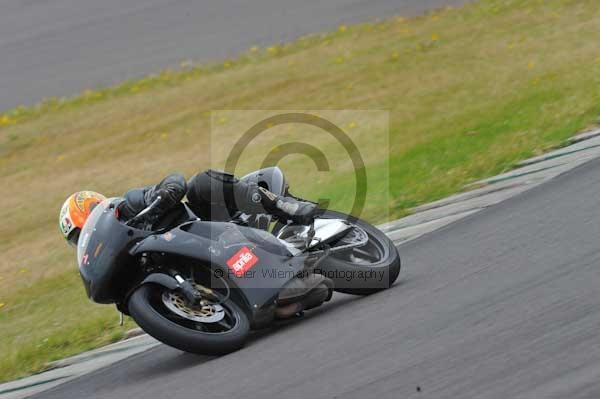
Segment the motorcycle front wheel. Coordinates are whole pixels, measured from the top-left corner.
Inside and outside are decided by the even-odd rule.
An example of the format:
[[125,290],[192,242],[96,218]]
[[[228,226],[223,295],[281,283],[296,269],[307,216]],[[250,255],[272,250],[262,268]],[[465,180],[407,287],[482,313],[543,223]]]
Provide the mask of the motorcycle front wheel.
[[245,343],[250,327],[248,319],[244,312],[230,299],[223,298],[222,302],[203,300],[200,305],[192,306],[188,305],[180,293],[155,284],[144,284],[135,290],[131,296],[128,305],[130,314],[139,326],[147,333],[156,339],[168,345],[186,352],[210,355],[221,355],[240,349]]

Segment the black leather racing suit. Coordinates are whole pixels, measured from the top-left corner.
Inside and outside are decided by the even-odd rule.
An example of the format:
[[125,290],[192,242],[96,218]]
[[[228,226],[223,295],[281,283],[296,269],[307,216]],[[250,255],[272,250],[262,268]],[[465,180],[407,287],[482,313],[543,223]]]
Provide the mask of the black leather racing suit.
[[119,211],[122,219],[126,220],[130,219],[152,203],[160,195],[161,199],[152,213],[147,217],[155,220],[172,208],[182,200],[187,193],[190,208],[203,220],[227,220],[238,211],[250,214],[267,213],[272,214],[279,218],[301,224],[309,224],[318,211],[315,204],[298,200],[288,197],[280,197],[253,183],[244,182],[227,173],[213,170],[207,170],[193,176],[188,183],[181,174],[169,175],[156,185],[132,189],[125,193],[124,200],[119,206]]

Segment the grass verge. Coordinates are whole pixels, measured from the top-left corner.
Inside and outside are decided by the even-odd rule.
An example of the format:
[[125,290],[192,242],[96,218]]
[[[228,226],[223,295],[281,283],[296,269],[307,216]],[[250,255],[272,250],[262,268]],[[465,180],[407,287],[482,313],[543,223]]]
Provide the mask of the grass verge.
[[[208,66],[187,66],[101,90],[88,90],[74,98],[48,100],[36,107],[15,109],[0,115],[0,183],[6,190],[0,201],[0,302],[0,382],[43,369],[46,362],[118,339],[125,330],[118,326],[113,308],[89,304],[76,275],[73,254],[58,235],[56,221],[59,207],[66,196],[76,189],[91,189],[117,196],[130,187],[152,183],[174,169],[190,175],[199,169],[224,163],[219,156],[208,158],[211,109],[381,109],[390,111],[390,148],[387,152],[367,141],[361,149],[372,155],[366,161],[377,186],[386,185],[375,177],[389,167],[390,198],[383,201],[372,191],[363,216],[374,222],[406,214],[410,207],[460,191],[465,183],[506,170],[519,160],[554,147],[570,135],[599,121],[600,40],[600,3],[593,0],[486,0],[458,9],[441,10],[415,19],[392,18],[382,22],[340,27],[334,32],[302,38],[289,44],[251,50],[239,58]],[[300,195],[311,198],[327,196],[343,209],[353,182],[352,174],[341,166],[317,184],[298,158],[285,159],[282,164]],[[374,137],[384,133],[357,122],[351,128],[357,137]],[[285,131],[291,137],[299,132]]]

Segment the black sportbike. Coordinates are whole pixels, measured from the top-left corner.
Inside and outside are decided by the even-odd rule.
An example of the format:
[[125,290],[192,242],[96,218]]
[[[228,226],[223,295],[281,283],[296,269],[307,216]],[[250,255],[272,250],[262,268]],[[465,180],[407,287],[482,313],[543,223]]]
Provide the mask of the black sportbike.
[[[131,316],[143,330],[163,343],[187,352],[207,354],[223,354],[242,347],[250,329],[262,328],[278,318],[294,317],[329,300],[334,291],[358,295],[367,295],[389,287],[398,277],[400,270],[400,257],[391,240],[375,227],[363,221],[338,212],[326,211],[309,226],[287,224],[274,220],[268,215],[237,214],[229,221],[204,221],[195,216],[187,204],[183,203],[167,215],[168,223],[150,227],[139,223],[156,202],[128,222],[119,221],[115,210],[121,199],[114,198],[106,200],[95,207],[80,234],[77,254],[79,269],[88,295],[94,302],[106,304],[114,303],[121,312]],[[256,183],[279,195],[288,195],[288,186],[280,169],[273,167],[257,171],[242,178]]]

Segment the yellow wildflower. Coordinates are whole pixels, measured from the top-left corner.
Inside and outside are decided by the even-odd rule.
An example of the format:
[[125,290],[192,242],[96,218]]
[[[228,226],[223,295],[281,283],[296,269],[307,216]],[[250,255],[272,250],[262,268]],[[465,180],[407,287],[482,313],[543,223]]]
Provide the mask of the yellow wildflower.
[[535,68],[535,63],[534,61],[530,61],[528,65],[528,69],[531,70]]
[[356,127],[356,123],[354,122],[350,122],[347,126],[348,129],[352,129]]
[[3,308],[5,305],[5,303],[0,303],[0,308]]
[[160,138],[164,140],[168,138],[168,133],[162,133],[160,136]]
[[338,31],[341,33],[343,33],[347,31],[347,26],[345,25],[341,25],[338,27]]
[[434,33],[433,35],[432,33],[431,39],[434,43],[435,42],[439,41],[440,37],[439,39],[439,35]]

